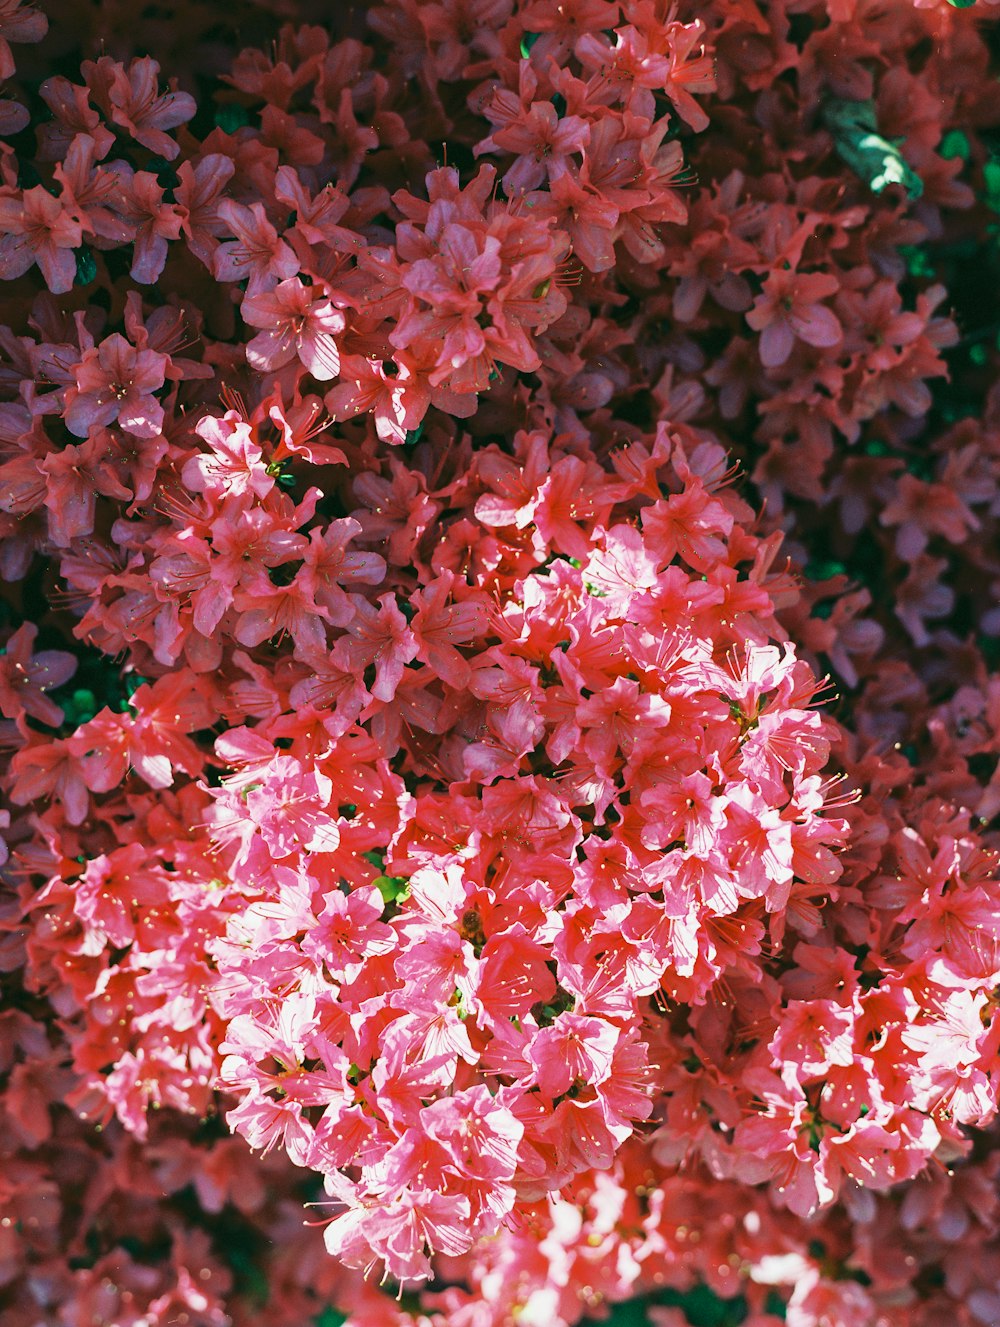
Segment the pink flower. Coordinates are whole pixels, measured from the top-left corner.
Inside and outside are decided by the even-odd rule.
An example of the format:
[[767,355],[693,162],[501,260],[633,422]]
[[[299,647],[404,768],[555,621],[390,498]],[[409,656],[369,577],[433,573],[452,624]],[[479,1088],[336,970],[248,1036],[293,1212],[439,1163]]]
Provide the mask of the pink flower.
[[439,677],[453,687],[460,689],[467,684],[470,674],[469,664],[455,646],[462,644],[467,645],[486,632],[487,613],[484,602],[472,597],[449,601],[455,589],[454,578],[448,573],[444,573],[415,595],[412,601],[417,610],[411,622],[411,629],[417,644],[417,658],[428,664]]
[[567,170],[567,158],[586,147],[590,136],[590,126],[579,116],[571,115],[560,119],[550,101],[535,101],[515,118],[507,119],[476,151],[484,151],[488,145],[516,154],[517,159],[503,177],[504,190],[511,196],[541,187],[545,180]]
[[103,159],[114,142],[114,134],[101,121],[98,111],[90,104],[88,89],[71,83],[65,78],[58,75],[47,79],[38,87],[39,94],[49,108],[54,118],[51,122],[39,127],[40,155],[42,160],[58,162],[63,159],[74,138],[84,133],[94,142],[97,159]]
[[332,783],[325,775],[291,756],[280,753],[255,771],[255,778],[237,775],[228,786],[216,791],[209,824],[217,845],[235,848],[235,869],[265,870],[271,863],[305,852],[335,852],[340,841],[337,818],[327,810],[332,792]]
[[82,242],[81,226],[61,202],[40,185],[22,192],[6,189],[0,191],[0,279],[11,280],[22,275],[36,263],[52,293],[61,294],[71,290],[76,276],[76,262],[73,252]]
[[129,500],[133,493],[120,482],[119,476],[108,455],[109,447],[96,430],[92,436],[78,446],[71,445],[51,454],[39,463],[39,471],[45,475],[50,537],[57,546],[68,547],[74,538],[91,534],[94,528],[97,495]]
[[583,183],[568,172],[550,180],[547,194],[532,194],[531,201],[541,214],[554,217],[558,226],[569,238],[572,252],[589,271],[597,273],[613,268],[615,230],[620,214],[619,208],[601,195],[600,191]]
[[25,5],[24,0],[3,0],[0,10],[0,80],[9,80],[15,74],[15,65],[9,43],[34,43],[42,40],[48,29],[48,21],[45,15],[29,3]]
[[270,763],[259,786],[245,792],[246,812],[256,827],[272,858],[280,859],[301,851],[329,852],[335,849],[339,841],[339,833],[334,819],[326,811],[332,791],[332,782],[318,771],[306,769],[291,757],[278,755]]
[[560,1014],[553,1025],[536,1033],[528,1049],[527,1056],[534,1068],[535,1078],[540,1090],[551,1098],[562,1096],[577,1079],[587,1083],[600,1083],[608,1076],[619,1037],[618,1029],[601,1019],[565,1013]]
[[15,753],[10,762],[11,782],[10,800],[19,805],[24,805],[41,798],[53,797],[61,804],[69,824],[80,825],[86,818],[89,806],[89,793],[82,771],[80,760],[63,739],[48,742],[38,741],[25,746]]
[[179,238],[184,220],[184,212],[176,205],[164,202],[164,189],[151,172],[139,171],[134,174],[125,191],[125,216],[129,225],[134,228],[133,259],[130,274],[133,280],[145,284],[153,284],[162,273],[167,258],[169,243]]
[[305,951],[322,961],[333,977],[343,976],[348,980],[360,974],[367,956],[391,952],[396,945],[395,932],[380,920],[384,909],[384,902],[377,888],[355,889],[348,894],[337,891],[327,894],[315,927],[309,933],[304,944]]
[[99,346],[86,349],[75,371],[75,386],[68,389],[65,416],[67,428],[78,437],[87,437],[91,431],[117,421],[123,430],[139,438],[153,438],[160,432],[164,417],[163,407],[153,394],[164,385],[168,357],[148,348],[138,349],[117,332],[101,342]]
[[510,1179],[516,1170],[518,1158],[518,1146],[524,1134],[524,1125],[482,1084],[435,1102],[421,1112],[422,1129],[443,1147],[453,1165],[465,1176],[494,1185]]
[[191,456],[185,463],[182,473],[183,482],[194,492],[204,492],[214,497],[265,497],[274,487],[275,479],[265,471],[262,448],[255,441],[253,428],[236,411],[230,411],[221,419],[206,414],[195,427],[195,431],[212,447],[211,453]]
[[429,1254],[457,1255],[468,1248],[472,1238],[468,1232],[470,1205],[467,1197],[442,1195],[428,1190],[404,1190],[397,1199],[368,1207],[359,1205],[334,1218],[326,1227],[324,1237],[328,1251],[351,1266],[366,1266],[376,1262],[384,1263],[386,1274],[400,1281],[424,1281],[432,1275]]
[[181,161],[177,168],[179,182],[175,190],[175,199],[182,212],[182,233],[191,252],[208,267],[213,267],[213,258],[220,237],[230,233],[220,211],[225,186],[235,172],[235,163],[221,153],[207,153],[193,165],[188,161]]
[[842,336],[842,328],[835,315],[819,301],[837,292],[839,284],[835,276],[821,273],[802,274],[790,269],[777,269],[766,277],[763,290],[746,316],[747,323],[755,330],[761,332],[759,351],[762,364],[769,369],[779,367],[785,363],[792,351],[796,338],[812,346],[827,348],[837,345]]
[[374,665],[374,679],[369,685],[372,695],[382,701],[390,701],[398,687],[405,665],[417,656],[419,647],[413,633],[399,609],[393,595],[386,594],[379,597],[377,608],[356,594],[351,596],[355,611],[354,620],[347,625],[352,640],[347,643],[348,656],[358,670]]
[[78,665],[73,655],[63,651],[45,650],[33,654],[32,647],[39,631],[36,626],[26,622],[8,638],[0,656],[0,714],[15,719],[22,714],[28,714],[44,723],[55,727],[63,721],[63,713],[57,704],[44,694],[48,690],[62,685],[72,677]]
[[176,158],[180,150],[179,145],[164,131],[182,125],[195,114],[196,105],[191,95],[173,90],[161,95],[158,86],[159,65],[150,57],[132,59],[127,70],[119,63],[106,56],[101,56],[97,62],[85,62],[83,66],[84,75],[96,101],[115,123],[146,148],[170,161]]
[[[326,1303],[362,1327],[572,1323],[667,1286],[744,1303],[747,1327],[830,1321],[966,1327],[996,1319],[1000,914],[990,818],[1000,807],[1000,692],[989,634],[997,626],[1000,398],[967,257],[988,210],[994,51],[983,25],[935,0],[892,6],[721,3],[688,23],[664,0],[380,0],[339,36],[291,0],[268,48],[242,50],[221,0],[143,24],[151,55],[132,62],[128,16],[110,14],[107,55],[39,87],[49,123],[30,125],[40,72],[94,42],[99,6],[69,6],[53,51],[22,51],[0,156],[0,275],[10,275],[0,343],[0,788],[12,811],[1,810],[0,973],[15,1002],[0,1013],[0,1276],[5,1324],[306,1321]],[[867,187],[862,99],[874,105],[890,171],[905,156],[922,198]],[[321,1178],[333,1199],[326,1264],[297,1237],[303,1194]],[[218,1215],[249,1233],[268,1304],[224,1257]],[[0,75],[13,65],[5,41],[43,28],[27,4],[0,0]],[[192,86],[224,85],[202,110],[160,80],[181,53]],[[902,306],[926,249],[945,280]],[[950,297],[972,351],[942,358],[959,329],[934,309]],[[240,1140],[226,1142],[209,1120],[217,1088]],[[932,388],[948,366],[955,381],[935,411]],[[836,700],[819,679],[828,663],[842,676]]]
[[802,1083],[824,1076],[828,1068],[835,1065],[850,1066],[854,1061],[853,1028],[854,1020],[852,1011],[829,1001],[790,1001],[783,1010],[779,1027],[769,1045],[775,1064],[784,1079],[788,1076]]
[[247,361],[258,371],[273,371],[297,357],[304,367],[318,380],[327,381],[338,376],[341,370],[339,352],[331,334],[345,330],[345,318],[316,288],[304,286],[298,277],[279,282],[273,291],[245,297],[241,310],[244,320],[252,326],[265,329],[252,339],[247,348]]
[[248,1095],[236,1106],[227,1111],[226,1120],[230,1129],[244,1137],[252,1149],[266,1154],[279,1144],[298,1165],[306,1165],[313,1139],[313,1130],[307,1121],[302,1118],[302,1107],[295,1099],[277,1102],[267,1097]]
[[418,427],[430,403],[430,391],[411,377],[405,366],[394,376],[387,371],[394,363],[346,354],[341,361],[340,382],[327,393],[325,402],[333,420],[342,421],[361,413],[372,414],[378,438],[400,445],[406,441],[407,433]]
[[215,248],[212,262],[214,275],[218,281],[247,281],[246,296],[252,297],[274,290],[283,280],[294,277],[299,270],[299,263],[293,251],[278,235],[260,203],[244,205],[223,197],[213,208],[213,216],[235,239],[221,243]]

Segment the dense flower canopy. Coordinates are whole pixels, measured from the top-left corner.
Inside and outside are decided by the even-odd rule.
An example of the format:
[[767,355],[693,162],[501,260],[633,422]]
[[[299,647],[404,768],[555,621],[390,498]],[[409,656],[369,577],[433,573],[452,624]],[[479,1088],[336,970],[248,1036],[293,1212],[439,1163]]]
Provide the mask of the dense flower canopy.
[[1000,879],[1000,556],[1000,347],[983,271],[1000,280],[1000,107],[996,24],[942,1],[393,0],[336,13],[311,1],[168,7],[48,6],[0,0],[0,279],[0,722],[5,750],[0,817],[0,1306],[11,1327],[307,1326],[562,1327],[642,1293],[661,1327],[680,1327],[692,1286],[747,1327],[994,1327],[1000,1320]]

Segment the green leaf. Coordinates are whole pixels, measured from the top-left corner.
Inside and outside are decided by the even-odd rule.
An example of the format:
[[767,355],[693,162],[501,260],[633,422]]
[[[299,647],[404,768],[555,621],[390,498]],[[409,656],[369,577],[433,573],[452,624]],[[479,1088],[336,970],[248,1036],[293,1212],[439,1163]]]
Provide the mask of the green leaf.
[[159,182],[169,193],[179,185],[179,177],[172,162],[166,158],[158,155],[150,156],[146,168],[156,174]]
[[347,1315],[327,1305],[313,1320],[314,1327],[341,1327],[347,1320]]
[[266,1276],[249,1251],[239,1245],[229,1242],[226,1247],[224,1255],[234,1274],[235,1289],[258,1307],[263,1307],[267,1302],[269,1295],[269,1286]]
[[408,896],[409,888],[409,881],[405,878],[384,875],[380,875],[372,882],[379,890],[386,905],[397,902]]
[[1000,638],[988,636],[982,634],[977,637],[977,645],[990,669],[995,670],[1000,669]]
[[903,157],[898,147],[879,133],[874,102],[834,99],[824,104],[821,117],[833,137],[837,153],[876,195],[892,185],[901,185],[911,199],[919,198],[923,191],[923,183]]
[[946,159],[960,158],[964,161],[969,161],[971,150],[969,140],[963,131],[956,129],[948,132],[943,138],[940,149],[940,154]]
[[237,103],[228,103],[217,107],[214,116],[216,125],[228,134],[233,134],[240,128],[250,124],[251,118],[249,111]]
[[92,253],[86,245],[82,246],[74,251],[76,263],[76,270],[75,285],[86,286],[96,278],[97,272],[96,262]]
[[983,175],[985,187],[985,203],[991,210],[1000,212],[1000,160],[991,160],[983,166]]
[[693,1327],[735,1327],[744,1320],[746,1312],[746,1302],[741,1298],[722,1300],[706,1286],[696,1286],[683,1297],[681,1306]]
[[[747,1303],[743,1296],[723,1300],[705,1285],[698,1285],[685,1292],[669,1289],[611,1306],[609,1315],[602,1320],[608,1327],[650,1327],[649,1307],[655,1305],[678,1307],[683,1311],[691,1327],[738,1327],[746,1319]],[[586,1319],[580,1327],[596,1327],[594,1320]]]
[[606,1320],[607,1327],[649,1327],[650,1320],[646,1311],[647,1305],[642,1300],[634,1300],[614,1305],[609,1316]]
[[124,675],[123,682],[126,696],[130,700],[137,690],[148,683],[152,680],[135,671],[130,671]]
[[66,726],[74,728],[93,719],[100,707],[93,691],[89,689],[80,688],[73,691],[72,695],[61,705]]
[[928,255],[924,249],[918,246],[900,246],[899,252],[906,262],[908,274],[912,277],[933,279],[936,274],[936,270]]
[[814,581],[825,581],[846,573],[847,569],[843,563],[833,560],[818,559],[805,564],[804,573],[807,578]]

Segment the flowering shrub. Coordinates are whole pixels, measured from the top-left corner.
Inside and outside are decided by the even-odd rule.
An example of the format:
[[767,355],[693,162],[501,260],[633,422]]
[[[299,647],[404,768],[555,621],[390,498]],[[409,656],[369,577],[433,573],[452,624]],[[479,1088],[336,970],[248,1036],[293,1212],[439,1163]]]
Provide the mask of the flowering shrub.
[[995,32],[944,2],[667,6],[648,0],[399,0],[334,16],[312,4],[247,4],[238,29],[222,4],[145,15],[140,50],[133,15],[110,3],[64,16],[11,0],[1,7],[0,266],[8,324],[0,333],[0,706],[3,735],[0,1300],[13,1327],[305,1324],[566,1324],[640,1294],[663,1327],[708,1313],[753,1327],[973,1327],[1000,1322],[997,1096],[1000,1079],[1000,887],[997,878],[1000,401],[995,309],[982,301],[983,270],[999,275],[1000,132]]

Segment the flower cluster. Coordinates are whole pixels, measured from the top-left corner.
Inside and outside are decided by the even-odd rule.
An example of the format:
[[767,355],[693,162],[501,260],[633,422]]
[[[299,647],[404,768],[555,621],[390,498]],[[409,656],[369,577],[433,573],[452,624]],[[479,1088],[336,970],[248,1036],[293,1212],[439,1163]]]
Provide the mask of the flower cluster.
[[944,1],[671,5],[652,0],[395,0],[310,23],[310,5],[248,4],[245,28],[213,0],[143,31],[111,0],[52,23],[31,3],[0,2],[0,280],[0,736],[0,982],[0,1306],[13,1326],[258,1327],[278,1313],[304,1327],[335,1304],[356,1327],[413,1320],[373,1283],[406,1287],[427,1327],[564,1324],[641,1293],[661,1327],[678,1327],[693,1288],[743,1307],[749,1327],[988,1327],[1000,1319],[997,1110],[1000,1087],[1000,888],[996,867],[1000,737],[1000,392],[980,266],[1000,276],[996,51],[979,24]]
[[[347,1261],[381,1261],[398,1281],[428,1274],[425,1250],[462,1253],[476,1236],[494,1233],[519,1194],[541,1196],[588,1167],[605,1165],[650,1110],[642,996],[702,1004],[739,954],[757,955],[766,932],[782,930],[793,896],[824,895],[841,870],[829,848],[843,846],[846,823],[824,815],[828,726],[809,706],[817,683],[791,653],[763,643],[770,606],[757,540],[728,546],[734,512],[711,491],[724,459],[704,446],[698,459],[709,472],[696,478],[680,443],[630,448],[649,457],[667,495],[643,507],[638,524],[587,519],[586,465],[536,433],[515,439],[514,457],[487,447],[449,494],[457,525],[509,519],[497,510],[530,455],[545,454],[546,483],[568,468],[580,497],[565,500],[534,573],[516,578],[499,608],[444,566],[408,596],[409,616],[380,574],[368,597],[344,595],[344,626],[331,651],[313,655],[310,636],[287,626],[303,665],[285,675],[296,717],[282,725],[288,745],[276,752],[255,727],[229,730],[216,749],[236,770],[221,781],[208,822],[227,878],[247,899],[220,943],[210,944],[223,994],[213,1000],[228,1020],[221,1080],[243,1098],[228,1120],[258,1148],[282,1142],[294,1160],[319,1170],[347,1210],[327,1227],[327,1245]],[[635,498],[642,480],[629,476],[594,493],[592,507]],[[726,552],[754,561],[742,579]]]

